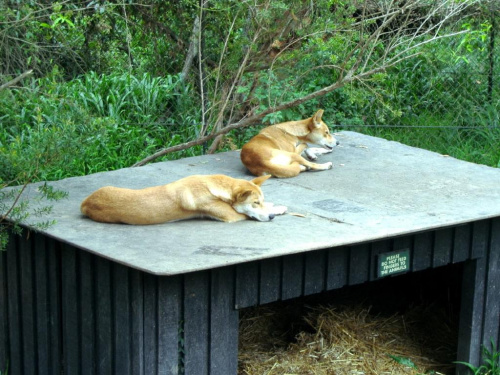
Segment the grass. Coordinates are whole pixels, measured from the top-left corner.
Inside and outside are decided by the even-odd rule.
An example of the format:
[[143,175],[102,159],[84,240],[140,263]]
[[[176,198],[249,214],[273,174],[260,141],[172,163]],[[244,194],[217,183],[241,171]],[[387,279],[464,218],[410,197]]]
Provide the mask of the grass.
[[[200,117],[198,96],[190,86],[180,81],[178,76],[154,77],[147,74],[135,75],[128,73],[98,74],[91,72],[71,81],[64,81],[56,68],[50,76],[33,80],[27,88],[0,91],[0,117],[3,127],[0,137],[0,184],[14,185],[43,180],[53,180],[128,167],[160,149],[195,139],[199,131]],[[430,60],[424,58],[381,76],[370,89],[352,85],[314,102],[304,104],[269,117],[268,122],[301,118],[319,107],[324,108],[326,123],[346,125],[346,129],[354,130],[449,155],[463,160],[495,167],[500,167],[500,101],[481,105],[471,92],[462,97],[449,92],[451,86],[443,84],[458,76],[457,82],[469,82],[471,78],[463,77],[469,67],[451,61],[452,70],[444,66],[445,57],[429,71],[426,65]],[[221,150],[239,148],[255,133],[256,127],[235,131],[227,136]],[[203,147],[195,147],[184,151],[168,155],[156,161],[202,154]],[[440,76],[432,82],[423,82],[430,73]],[[371,127],[363,126],[370,123],[387,125]],[[374,100],[371,89],[377,94]]]
[[493,339],[491,341],[491,349],[489,349],[484,345],[482,349],[483,355],[483,364],[478,367],[473,366],[469,363],[463,362],[454,362],[467,368],[471,371],[473,375],[500,375],[500,352],[497,348]]
[[[189,86],[180,84],[177,77],[168,76],[164,78],[147,76],[135,77],[129,74],[98,75],[91,73],[83,77],[69,82],[60,81],[56,75],[33,81],[31,86],[23,90],[0,91],[0,117],[3,127],[0,133],[0,183],[13,185],[42,180],[56,180],[68,177],[128,167],[157,150],[196,136],[196,107],[192,102]],[[200,153],[200,148],[194,148],[165,158],[191,156]]]

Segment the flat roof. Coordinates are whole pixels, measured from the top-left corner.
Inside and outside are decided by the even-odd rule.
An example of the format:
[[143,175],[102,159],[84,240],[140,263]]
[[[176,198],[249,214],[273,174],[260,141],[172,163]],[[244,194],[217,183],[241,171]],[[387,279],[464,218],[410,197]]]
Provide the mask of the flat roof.
[[[56,224],[41,232],[61,241],[125,265],[158,275],[174,275],[296,253],[372,241],[500,216],[500,169],[474,164],[399,143],[344,130],[336,135],[341,144],[331,153],[319,157],[319,162],[333,161],[334,168],[328,171],[306,172],[289,179],[270,179],[262,185],[266,201],[288,206],[289,214],[278,216],[271,222],[248,221],[228,223],[199,219],[145,226],[97,223],[81,215],[79,208],[83,199],[97,189],[107,185],[132,188],[140,188],[165,184],[193,174],[224,174],[238,178],[253,179],[240,162],[238,151],[194,157],[72,178],[50,183],[53,187],[68,192],[68,198],[59,201],[46,203],[53,206],[52,213],[41,220],[56,220]],[[32,197],[37,194],[39,183],[28,185],[24,196]]]

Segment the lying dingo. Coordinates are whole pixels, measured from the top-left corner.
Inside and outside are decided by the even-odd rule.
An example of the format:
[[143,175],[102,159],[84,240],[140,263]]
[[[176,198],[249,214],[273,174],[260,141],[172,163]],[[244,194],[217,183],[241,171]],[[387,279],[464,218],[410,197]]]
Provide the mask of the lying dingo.
[[85,199],[81,205],[81,212],[85,215],[96,221],[108,223],[119,223],[143,225],[148,224],[155,224],[197,217],[206,217],[226,222],[233,222],[251,218],[260,221],[270,221],[277,215],[284,214],[287,208],[283,206],[274,206],[270,203],[265,203],[264,198],[260,185],[271,176],[260,177],[250,181],[232,178],[224,175],[196,175],[187,177],[166,185],[152,187],[136,190],[109,186],[100,188]]
[[[241,160],[251,173],[257,176],[270,175],[277,177],[293,177],[306,170],[327,170],[332,168],[332,162],[318,164],[307,160],[301,156],[302,152],[311,160],[317,160],[317,155],[332,152],[333,147],[338,145],[338,141],[331,135],[327,126],[322,120],[323,110],[318,110],[314,116],[305,120],[285,122],[264,128],[261,132],[252,138],[241,150]],[[316,144],[324,148],[308,148],[307,143]]]

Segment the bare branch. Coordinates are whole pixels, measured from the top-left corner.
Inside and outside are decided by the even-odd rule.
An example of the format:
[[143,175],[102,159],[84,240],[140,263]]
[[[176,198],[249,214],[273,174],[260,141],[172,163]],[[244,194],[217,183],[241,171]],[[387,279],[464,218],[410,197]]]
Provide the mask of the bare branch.
[[[342,62],[337,64],[321,63],[310,67],[297,76],[297,80],[305,77],[307,73],[316,69],[326,69],[334,78],[335,82],[301,97],[279,104],[275,104],[279,98],[272,101],[270,92],[273,82],[269,83],[268,108],[258,113],[254,112],[255,108],[238,121],[232,123],[232,109],[236,105],[233,100],[230,116],[225,127],[219,130],[219,127],[241,79],[250,60],[249,47],[243,58],[241,64],[226,86],[219,84],[219,74],[216,80],[216,88],[222,87],[222,93],[215,91],[214,96],[220,96],[223,101],[211,100],[212,107],[206,110],[217,114],[211,134],[204,135],[192,141],[166,148],[138,162],[133,166],[140,166],[171,152],[183,150],[206,142],[227,133],[232,130],[246,127],[261,121],[264,117],[272,113],[296,106],[308,101],[325,95],[355,81],[360,82],[365,81],[375,74],[386,70],[419,54],[418,48],[443,38],[457,36],[466,31],[443,33],[443,27],[467,8],[479,2],[481,0],[465,0],[458,2],[454,0],[442,0],[433,4],[426,0],[408,0],[404,2],[393,0],[377,3],[381,8],[368,9],[366,3],[361,10],[362,19],[351,23],[351,29],[345,28],[304,33],[286,42],[285,46],[275,55],[270,65],[269,73],[273,71],[278,63],[278,59],[288,51],[304,43],[313,36],[323,34],[326,39],[329,33],[344,33],[347,49],[343,51]],[[257,27],[253,30],[254,34],[250,45],[254,46],[265,27],[256,20]],[[227,51],[229,34],[224,43],[218,68],[218,75],[222,70],[222,57]],[[258,12],[257,6],[253,11]]]
[[[1,223],[7,219],[14,209],[22,195],[24,191],[27,187],[29,183],[29,181],[27,182],[25,182],[20,191],[17,193],[15,198],[13,202],[10,206],[6,213],[0,216],[0,223]],[[0,191],[2,188],[4,187],[0,187]]]
[[153,160],[172,152],[179,151],[202,144],[221,135],[225,134],[233,130],[249,126],[263,119],[266,115],[289,108],[296,106],[314,98],[321,96],[341,87],[355,79],[352,77],[347,76],[341,81],[305,96],[274,107],[271,107],[257,114],[242,119],[236,123],[231,124],[216,132],[206,136],[201,137],[195,140],[163,149],[153,154],[134,164],[133,167],[136,167],[144,165]]
[[32,71],[34,70],[30,69],[12,80],[0,86],[0,91],[16,84],[23,79],[29,76],[34,72]]

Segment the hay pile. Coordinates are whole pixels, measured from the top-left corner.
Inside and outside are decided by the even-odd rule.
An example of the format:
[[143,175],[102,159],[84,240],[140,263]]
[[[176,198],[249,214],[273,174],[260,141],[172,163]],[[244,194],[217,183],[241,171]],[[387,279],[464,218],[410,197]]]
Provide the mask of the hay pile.
[[447,322],[447,315],[440,307],[430,306],[420,306],[408,308],[405,312],[388,314],[372,311],[371,307],[363,305],[352,306],[352,304],[308,307],[302,307],[303,311],[294,311],[294,305],[282,303],[245,310],[241,316],[239,359],[239,375],[304,375],[405,374],[451,374],[455,370],[451,362],[455,359],[456,335],[456,328]]

